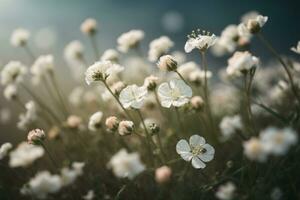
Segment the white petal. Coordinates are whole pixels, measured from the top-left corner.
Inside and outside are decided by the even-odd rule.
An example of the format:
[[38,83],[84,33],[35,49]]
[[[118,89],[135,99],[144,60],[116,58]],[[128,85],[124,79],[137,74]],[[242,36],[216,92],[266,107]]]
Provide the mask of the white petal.
[[187,53],[191,52],[194,48],[193,41],[193,39],[189,39],[186,43],[184,49],[186,53]]
[[205,143],[205,139],[202,137],[198,135],[194,135],[190,137],[189,142],[191,147],[195,147],[200,145],[204,145]]
[[176,150],[178,154],[189,152],[191,151],[191,149],[187,141],[182,139],[176,144]]
[[202,145],[204,146],[202,147],[206,149],[206,153],[210,154],[214,154],[215,153],[215,149],[209,144],[204,144],[206,145]]
[[193,157],[192,153],[190,152],[183,152],[185,153],[180,153],[180,156],[186,161],[190,161]]
[[202,168],[202,169],[206,167],[204,166],[206,166],[204,162],[203,162],[197,157],[193,157],[192,160],[192,166],[197,169]]
[[214,157],[214,154],[209,154],[206,153],[202,154],[198,155],[198,156],[202,161],[207,162],[211,161]]

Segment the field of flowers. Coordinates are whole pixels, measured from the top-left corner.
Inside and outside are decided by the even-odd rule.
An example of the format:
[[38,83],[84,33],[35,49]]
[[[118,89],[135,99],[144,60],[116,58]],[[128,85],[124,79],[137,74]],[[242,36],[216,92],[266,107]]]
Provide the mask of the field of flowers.
[[[117,46],[100,53],[98,28],[96,19],[89,18],[82,22],[80,29],[91,46],[85,46],[78,40],[71,41],[65,48],[63,56],[71,72],[63,77],[74,80],[73,90],[69,91],[62,85],[56,60],[52,54],[41,55],[30,47],[31,32],[23,28],[16,29],[12,34],[10,40],[12,47],[22,48],[32,62],[28,65],[13,59],[1,68],[1,84],[4,98],[21,111],[18,119],[9,119],[10,109],[1,106],[1,124],[13,120],[21,133],[17,137],[21,137],[23,142],[15,144],[11,141],[0,141],[0,200],[23,199],[82,199],[86,200],[99,199],[163,199],[217,199],[221,200],[266,199],[276,200],[285,199],[300,199],[300,180],[298,172],[300,168],[300,150],[298,140],[300,128],[300,62],[280,54],[280,50],[274,49],[264,32],[264,26],[276,26],[276,22],[268,23],[268,17],[255,12],[250,12],[245,14],[237,25],[229,25],[219,34],[200,29],[193,30],[188,36],[183,51],[173,51],[174,42],[167,36],[155,37],[149,44],[148,52],[144,52],[140,46],[146,36],[143,30],[135,29],[121,34],[117,39]],[[210,64],[207,60],[207,54],[218,56],[228,56],[228,61],[218,73],[213,73]],[[272,63],[263,63],[250,43],[255,39],[274,59]],[[95,60],[88,60],[85,52],[86,48],[92,48]],[[296,55],[300,56],[300,40],[295,46],[290,48]],[[186,54],[195,54],[199,60],[186,60]]]

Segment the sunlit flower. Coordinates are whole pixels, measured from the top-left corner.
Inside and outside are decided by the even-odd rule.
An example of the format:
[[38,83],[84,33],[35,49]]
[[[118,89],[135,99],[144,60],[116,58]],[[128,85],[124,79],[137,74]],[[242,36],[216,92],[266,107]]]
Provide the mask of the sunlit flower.
[[162,36],[158,38],[153,40],[149,45],[148,57],[149,61],[154,62],[158,60],[158,58],[167,53],[170,48],[174,46],[174,43],[166,36]]
[[85,20],[81,25],[80,29],[82,33],[89,35],[95,34],[97,30],[97,21],[95,19],[89,18]]
[[229,138],[238,131],[241,131],[243,126],[242,123],[241,117],[239,115],[235,115],[233,116],[225,116],[221,121],[219,126],[223,137],[225,138],[223,139],[227,139]]
[[93,82],[100,81],[105,81],[112,73],[114,65],[111,61],[99,61],[95,63],[88,68],[85,73],[85,79],[87,84],[89,85]]
[[38,57],[32,66],[30,70],[31,73],[33,74],[35,83],[39,83],[43,76],[47,74],[48,72],[52,72],[54,69],[54,59],[52,55],[43,55],[39,57]]
[[124,120],[120,122],[118,126],[118,131],[121,136],[130,135],[134,130],[134,123],[131,121]]
[[160,70],[165,71],[175,71],[177,68],[177,63],[175,59],[170,55],[165,55],[160,57],[158,62],[157,65]]
[[140,109],[142,106],[146,97],[148,92],[146,87],[143,86],[139,87],[137,85],[133,84],[128,86],[122,90],[119,96],[119,99],[122,104],[124,107],[125,108],[129,108],[129,107],[137,109]]
[[265,162],[267,158],[267,153],[266,149],[264,145],[258,138],[253,137],[247,141],[246,140],[243,144],[244,149],[244,153],[248,158],[248,159],[261,162]]
[[91,131],[96,131],[100,129],[102,125],[102,121],[103,113],[100,111],[99,111],[95,113],[90,117],[88,125],[88,129]]
[[176,80],[171,80],[170,82],[162,83],[158,88],[158,93],[161,104],[164,107],[170,108],[172,106],[179,107],[187,103],[192,96],[192,89],[181,80],[180,80],[174,79]]
[[2,144],[0,148],[0,160],[2,160],[5,156],[6,158],[6,156],[8,153],[11,148],[12,150],[13,145],[12,147],[12,144],[7,142],[7,143]]
[[155,76],[151,75],[147,77],[146,77],[144,81],[144,85],[142,86],[146,87],[149,91],[152,91],[156,89],[159,78]]
[[81,42],[76,40],[74,40],[67,45],[64,50],[64,55],[65,59],[69,62],[71,62],[82,59],[83,55],[84,48]]
[[25,104],[26,112],[19,115],[19,121],[17,125],[18,128],[22,130],[23,130],[27,129],[30,124],[34,122],[37,118],[37,109],[36,105],[34,101],[30,101]]
[[88,193],[81,197],[85,200],[93,200],[95,198],[95,194],[93,190],[90,190],[87,192]]
[[111,116],[107,118],[105,122],[105,124],[108,130],[112,131],[116,131],[117,130],[119,125],[119,121],[117,117],[113,116]]
[[67,127],[72,129],[76,129],[80,128],[80,127],[82,124],[82,118],[79,116],[75,115],[71,115],[67,117],[66,123]]
[[14,84],[10,84],[6,86],[3,93],[5,98],[8,100],[14,100],[17,96],[18,91],[17,90],[17,86]]
[[214,45],[217,39],[217,38],[213,33],[212,35],[208,32],[202,31],[204,32],[200,32],[200,30],[197,30],[197,32],[193,31],[188,37],[188,39],[184,47],[186,53],[188,53],[192,51],[192,50],[196,48],[200,50],[201,51],[205,51],[210,47]]
[[258,15],[256,16],[250,17],[243,22],[238,26],[238,29],[239,33],[241,36],[249,34],[254,34],[258,33],[268,20],[268,17],[266,16]]
[[27,68],[21,62],[17,61],[10,61],[9,63],[5,65],[1,72],[1,83],[2,85],[6,85],[20,82],[23,80],[23,76],[27,73]]
[[113,62],[113,63],[117,63],[119,59],[119,53],[114,49],[109,49],[105,50],[101,57],[102,62],[103,61],[107,60]]
[[164,183],[168,182],[170,180],[172,173],[172,171],[170,167],[166,166],[164,166],[157,168],[155,171],[155,178],[156,182],[161,184]]
[[132,179],[145,170],[145,165],[141,162],[140,157],[138,153],[129,153],[124,149],[122,149],[112,157],[109,162],[108,165],[109,168],[112,168],[114,175],[119,178],[127,178]]
[[296,53],[299,54],[300,54],[300,42],[299,40],[296,47],[291,47],[291,50]]
[[227,183],[222,185],[218,187],[218,189],[216,193],[216,197],[221,200],[232,200],[234,197],[234,193],[236,189],[236,186],[231,182],[227,182]]
[[28,30],[21,28],[14,30],[12,34],[10,39],[11,45],[16,46],[14,47],[24,46],[26,45],[28,40],[30,36],[30,32]]
[[61,171],[61,181],[63,186],[66,186],[72,184],[77,178],[83,174],[83,168],[85,165],[85,163],[83,162],[73,162],[71,168],[64,167]]
[[118,45],[118,50],[124,53],[128,52],[129,49],[132,49],[137,47],[142,39],[144,38],[144,32],[141,30],[131,30],[128,32],[124,33],[118,37],[117,41]]
[[10,154],[9,166],[13,168],[18,167],[26,167],[33,163],[35,160],[43,156],[44,154],[44,150],[42,147],[30,144],[27,143],[27,142],[23,142],[17,146],[17,148],[10,152],[9,156]]

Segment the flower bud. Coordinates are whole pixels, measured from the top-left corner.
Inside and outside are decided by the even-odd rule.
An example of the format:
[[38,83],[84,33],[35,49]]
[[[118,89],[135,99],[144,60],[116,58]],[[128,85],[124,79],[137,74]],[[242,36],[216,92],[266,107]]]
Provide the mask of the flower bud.
[[170,55],[164,55],[166,56],[161,56],[157,64],[158,68],[163,71],[175,71],[177,68],[177,63],[174,58]]
[[155,135],[155,134],[159,133],[160,129],[160,128],[156,123],[152,123],[148,125],[148,128],[151,135]]
[[46,136],[43,130],[39,129],[33,129],[35,130],[31,130],[28,134],[27,139],[29,144],[37,144],[44,140]]
[[111,116],[107,118],[105,122],[105,124],[108,130],[113,131],[113,132],[117,130],[119,125],[119,119],[118,121],[117,117],[113,116]]
[[257,20],[253,20],[249,19],[246,25],[246,26],[250,33],[254,34],[259,32],[261,28],[259,22]]
[[67,122],[66,123],[69,128],[75,129],[79,128],[79,127],[82,123],[82,119],[78,116],[74,115],[70,115],[67,119]]
[[4,97],[8,100],[15,100],[17,97],[17,87],[15,85],[11,84],[7,86],[4,90]]
[[59,127],[55,126],[53,127],[49,130],[47,135],[48,137],[48,139],[52,140],[59,139],[60,137],[60,131]]
[[204,102],[202,98],[199,96],[195,96],[191,98],[190,102],[192,109],[196,111],[200,111],[202,110],[204,106]]
[[161,167],[156,169],[155,174],[155,178],[156,182],[160,184],[168,182],[170,180],[172,172],[171,168],[167,166],[163,166]]
[[121,136],[129,135],[133,132],[134,128],[134,123],[131,121],[121,121],[119,124],[118,131]]
[[87,19],[82,23],[80,28],[83,33],[88,35],[92,35],[96,33],[97,29],[97,23],[95,19],[89,18]]
[[144,86],[147,87],[148,90],[150,91],[154,91],[156,89],[158,80],[158,77],[151,75],[147,77],[146,77],[144,82]]

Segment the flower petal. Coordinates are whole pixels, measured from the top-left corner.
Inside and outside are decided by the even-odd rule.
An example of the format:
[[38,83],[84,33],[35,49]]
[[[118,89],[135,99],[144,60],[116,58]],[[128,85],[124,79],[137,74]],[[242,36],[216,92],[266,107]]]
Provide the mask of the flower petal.
[[186,153],[191,151],[191,149],[187,141],[183,139],[179,141],[178,142],[176,145],[176,150],[178,154]]
[[197,169],[201,168],[202,169],[206,167],[206,164],[203,162],[197,157],[193,157],[192,160],[192,166]]
[[184,153],[180,153],[180,155],[182,158],[183,159],[186,161],[190,161],[193,157],[192,153],[190,152],[182,152]]
[[193,44],[194,39],[189,39],[186,43],[184,47],[185,52],[188,53],[190,52],[195,48]]
[[205,140],[204,138],[198,135],[194,135],[190,137],[189,142],[191,147],[195,147],[200,145],[204,145],[206,141]]

